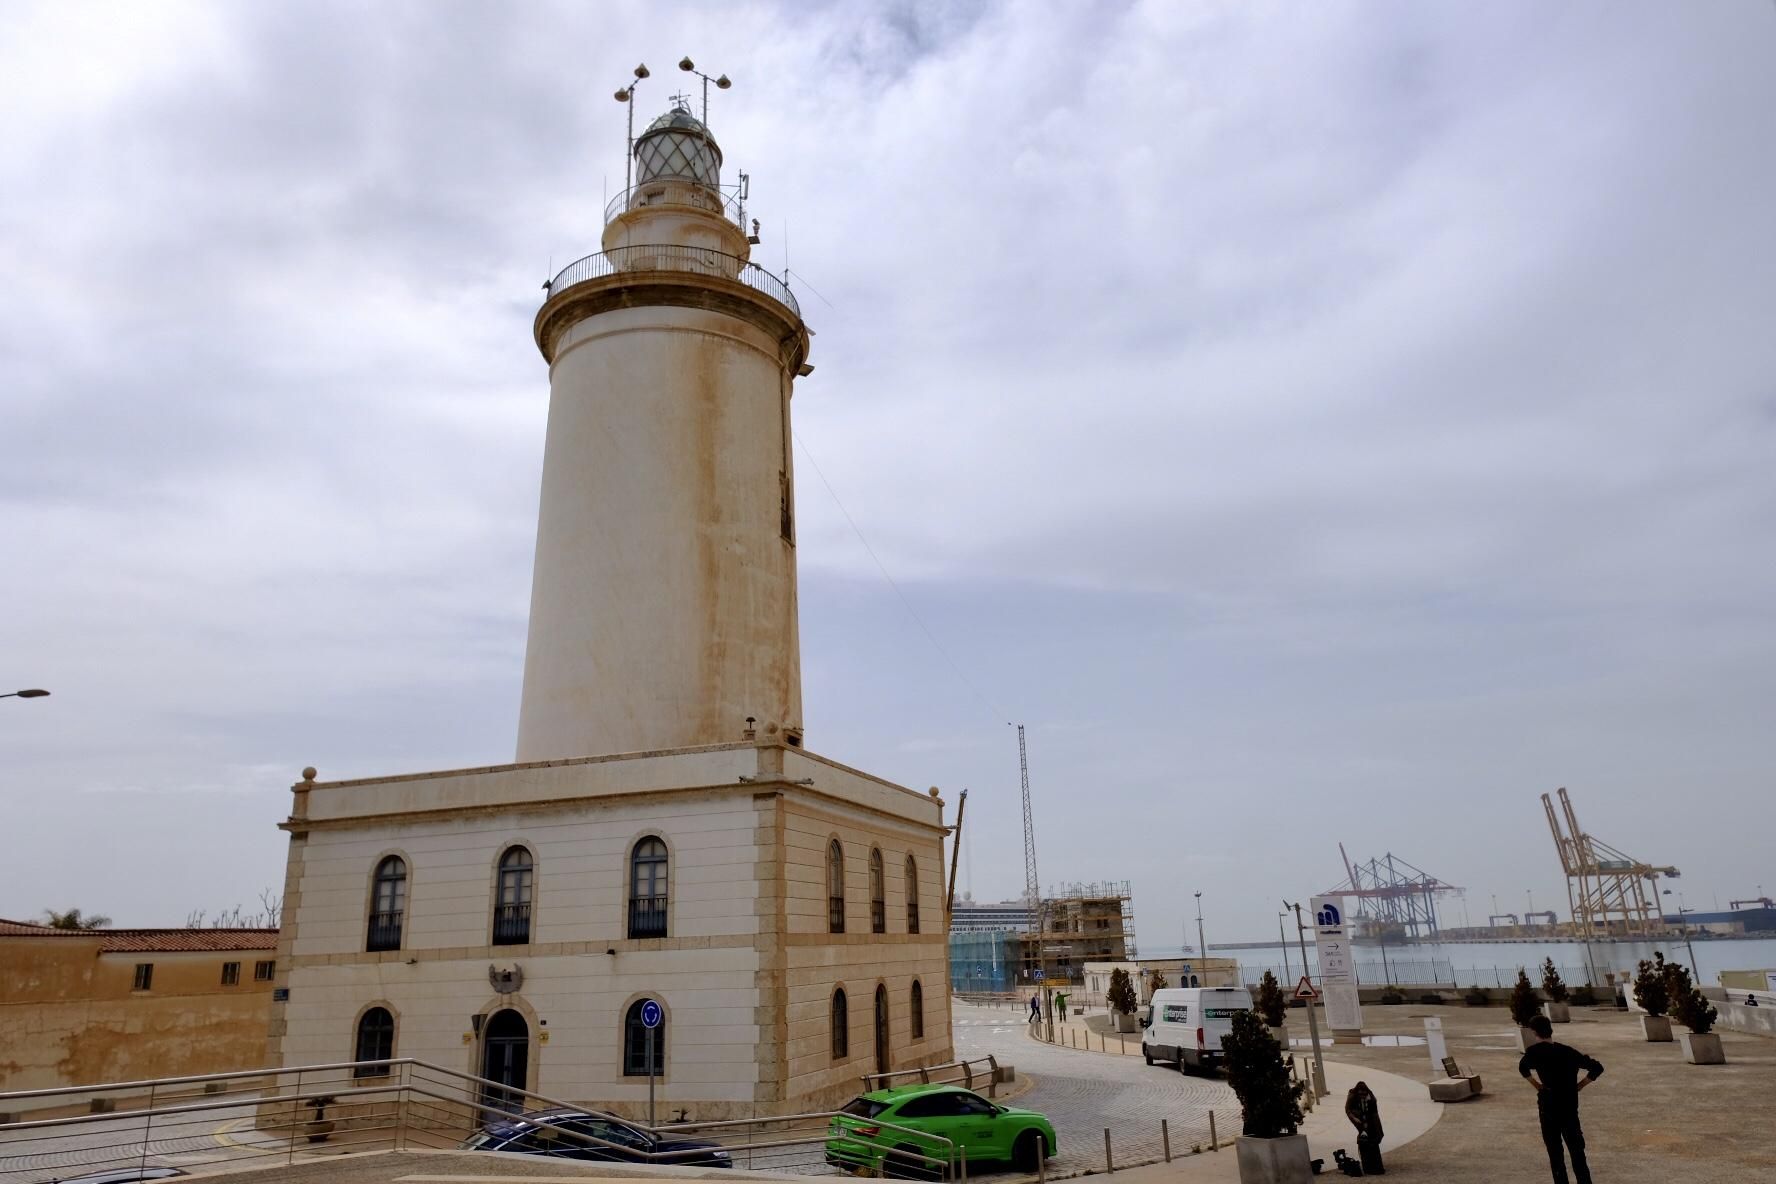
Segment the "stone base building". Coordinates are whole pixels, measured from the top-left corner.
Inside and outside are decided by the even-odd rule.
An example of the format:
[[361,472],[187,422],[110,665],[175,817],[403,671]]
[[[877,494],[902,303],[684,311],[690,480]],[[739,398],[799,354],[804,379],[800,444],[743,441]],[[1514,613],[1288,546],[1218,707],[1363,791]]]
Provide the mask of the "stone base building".
[[645,1116],[649,1076],[640,1004],[654,998],[665,1012],[656,1047],[658,1115],[713,1119],[832,1108],[860,1091],[864,1074],[952,1061],[943,899],[942,803],[935,791],[916,793],[774,740],[329,783],[307,779],[295,786],[278,983],[288,996],[272,1004],[271,1059],[285,1065],[410,1056],[557,1100]]
[[[0,1093],[261,1068],[267,1064],[266,1021],[275,977],[276,929],[126,929],[62,930],[31,923],[0,920]],[[19,1104],[22,1111],[55,1102]],[[0,1102],[0,1112],[15,1108]]]

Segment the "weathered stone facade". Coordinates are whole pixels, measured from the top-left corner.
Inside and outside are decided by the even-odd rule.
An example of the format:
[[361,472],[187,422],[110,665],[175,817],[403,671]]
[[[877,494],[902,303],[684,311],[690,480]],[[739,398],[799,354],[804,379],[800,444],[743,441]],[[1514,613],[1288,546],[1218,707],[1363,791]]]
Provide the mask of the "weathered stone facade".
[[[272,1004],[272,1055],[285,1065],[353,1060],[359,1021],[372,1006],[386,1009],[394,1019],[393,1053],[484,1076],[493,1016],[508,1009],[524,1019],[524,1087],[546,1097],[637,1115],[645,1108],[647,1077],[625,1073],[626,1016],[635,1002],[654,997],[667,1015],[658,1113],[687,1109],[701,1119],[823,1108],[854,1095],[867,1072],[942,1063],[952,1058],[944,924],[942,802],[798,750],[771,744],[740,744],[336,783],[305,781],[296,785],[280,970],[289,1000]],[[664,935],[631,937],[633,852],[650,838],[665,845]],[[531,870],[525,941],[494,945],[500,859],[518,845],[528,852]],[[368,951],[377,866],[392,855],[403,861],[406,876],[397,948]],[[843,853],[844,933],[830,933],[827,859],[835,838]],[[836,1057],[831,1019],[835,988],[847,995],[845,1054]],[[886,1065],[876,1063],[875,994],[881,987],[886,1005]],[[912,933],[906,878],[910,859],[920,932]],[[881,908],[872,899],[872,851],[881,855]],[[502,994],[489,972],[515,971],[516,988]],[[911,1011],[915,981],[923,1001],[917,1023]]]

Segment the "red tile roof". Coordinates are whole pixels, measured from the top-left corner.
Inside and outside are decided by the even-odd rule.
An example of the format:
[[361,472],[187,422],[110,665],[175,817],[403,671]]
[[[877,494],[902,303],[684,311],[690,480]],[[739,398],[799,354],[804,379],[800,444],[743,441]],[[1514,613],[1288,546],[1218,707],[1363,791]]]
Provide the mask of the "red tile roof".
[[189,928],[70,930],[57,929],[33,923],[0,919],[0,936],[55,937],[100,939],[100,952],[184,952],[270,950],[277,948],[279,930],[275,929],[251,929],[229,928],[194,929]]

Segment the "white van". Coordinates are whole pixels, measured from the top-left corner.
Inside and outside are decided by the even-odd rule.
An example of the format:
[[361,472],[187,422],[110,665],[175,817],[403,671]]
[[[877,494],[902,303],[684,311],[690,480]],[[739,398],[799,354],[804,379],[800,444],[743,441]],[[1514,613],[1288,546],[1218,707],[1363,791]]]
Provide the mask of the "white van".
[[1199,1068],[1215,1068],[1221,1063],[1221,1037],[1231,1031],[1232,1016],[1237,1011],[1251,1009],[1251,995],[1246,989],[1221,987],[1217,988],[1165,988],[1155,991],[1142,1017],[1143,1031],[1142,1042],[1144,1059],[1150,1065],[1157,1061],[1175,1062],[1181,1072],[1188,1073]]

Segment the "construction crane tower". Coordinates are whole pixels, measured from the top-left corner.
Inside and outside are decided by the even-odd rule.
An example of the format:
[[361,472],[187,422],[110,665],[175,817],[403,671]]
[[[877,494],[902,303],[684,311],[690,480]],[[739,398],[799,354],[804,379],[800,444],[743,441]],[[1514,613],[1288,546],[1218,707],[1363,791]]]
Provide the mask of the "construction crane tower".
[[1038,874],[1024,724],[1017,724],[1020,768],[1026,881],[1025,900],[1027,916],[1027,928],[1033,939],[1040,940],[1042,912],[1040,882]]
[[1658,877],[1675,878],[1681,874],[1676,867],[1651,865],[1631,857],[1581,830],[1566,788],[1558,788],[1559,812],[1549,794],[1540,795],[1565,873],[1575,937],[1659,936],[1671,932],[1658,905]]

